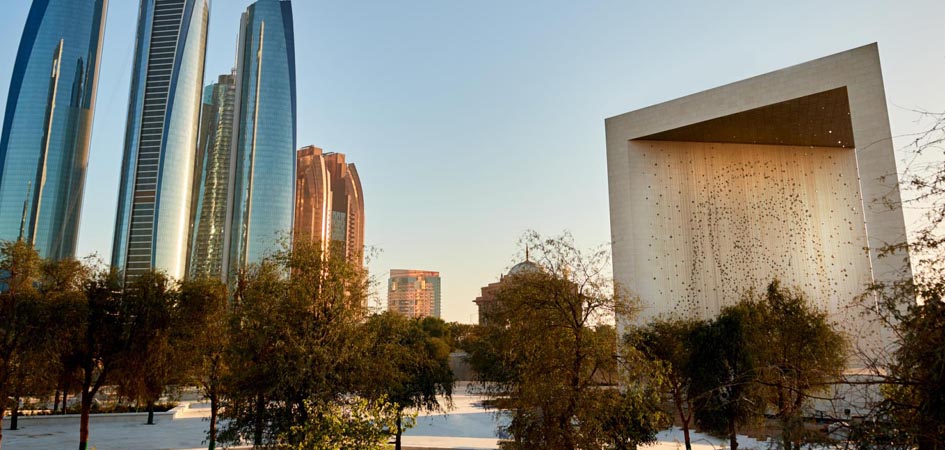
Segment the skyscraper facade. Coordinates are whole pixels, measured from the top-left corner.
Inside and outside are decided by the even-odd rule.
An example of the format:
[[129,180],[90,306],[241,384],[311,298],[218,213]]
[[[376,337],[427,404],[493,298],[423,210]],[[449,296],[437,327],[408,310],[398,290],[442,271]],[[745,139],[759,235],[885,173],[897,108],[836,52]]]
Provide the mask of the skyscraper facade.
[[415,270],[391,270],[388,288],[388,309],[411,318],[434,317],[441,318],[441,280],[438,272]]
[[299,149],[297,165],[295,220],[294,232],[296,240],[310,240],[317,241],[323,246],[323,250],[340,251],[351,262],[362,267],[364,258],[364,205],[363,192],[357,170],[353,163],[346,163],[345,155],[338,153],[323,153],[322,149],[312,146]]
[[24,239],[34,244],[42,256],[57,259],[74,256],[85,180],[107,4],[107,0],[33,0],[23,32],[13,71],[0,138],[0,240]]
[[224,273],[231,274],[251,263],[257,262],[267,254],[279,248],[282,240],[291,237],[295,199],[296,99],[295,54],[292,8],[288,0],[260,0],[248,7],[242,18],[237,65],[237,97],[235,109],[237,139],[232,153],[226,237],[227,246],[223,261]]
[[177,279],[185,275],[192,195],[193,175],[202,93],[209,9],[208,0],[142,0],[140,4],[136,49],[132,78],[112,261],[113,267],[123,270],[127,276],[153,269],[163,271]]
[[222,277],[222,259],[225,246],[225,231],[228,191],[229,171],[233,133],[233,123],[236,94],[235,75],[220,75],[218,81],[205,89],[201,126],[198,143],[195,167],[191,234],[188,267],[188,276],[193,278],[206,277]]

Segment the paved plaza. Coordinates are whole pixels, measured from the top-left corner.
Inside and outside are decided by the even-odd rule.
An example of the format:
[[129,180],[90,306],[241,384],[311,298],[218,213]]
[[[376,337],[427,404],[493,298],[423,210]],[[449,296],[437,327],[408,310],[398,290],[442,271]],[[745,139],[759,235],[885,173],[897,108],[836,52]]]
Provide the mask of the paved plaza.
[[[112,422],[92,422],[90,433],[90,447],[99,450],[165,450],[198,449],[205,443],[209,412],[202,404],[192,404],[174,416],[158,417],[154,426],[147,426],[138,421]],[[468,395],[457,395],[453,397],[454,408],[445,414],[425,414],[418,417],[416,426],[406,432],[403,440],[405,447],[456,449],[497,449],[496,422],[495,413],[482,409],[480,397]],[[78,432],[78,418],[66,423],[42,423],[47,421],[23,418],[17,431],[8,430],[8,420],[3,421],[3,449],[30,450],[69,449],[77,446]]]
[[[90,447],[99,450],[193,450],[204,449],[209,412],[204,405],[195,403],[174,415],[160,416],[154,426],[143,425],[140,421],[124,421],[92,422],[90,434]],[[453,409],[444,414],[424,414],[418,417],[416,426],[406,432],[403,440],[404,448],[423,449],[497,449],[499,439],[496,433],[497,418],[494,412],[483,409],[481,397],[462,393],[453,397]],[[78,431],[78,418],[69,423],[42,423],[50,421],[23,419],[18,431],[8,431],[8,419],[3,422],[3,448],[14,450],[35,450],[68,449],[77,447]],[[684,448],[681,430],[675,429],[660,433],[657,444],[644,448],[656,450],[679,450]],[[693,450],[710,450],[727,448],[727,441],[693,432]],[[741,436],[740,449],[765,449],[769,445]]]

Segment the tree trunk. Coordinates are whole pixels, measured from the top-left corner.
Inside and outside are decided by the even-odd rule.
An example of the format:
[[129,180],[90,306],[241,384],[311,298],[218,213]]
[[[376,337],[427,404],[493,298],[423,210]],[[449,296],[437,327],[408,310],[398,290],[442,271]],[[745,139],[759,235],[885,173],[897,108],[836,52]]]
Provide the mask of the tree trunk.
[[[939,450],[939,446],[936,444],[935,439],[924,434],[917,437],[917,450]],[[927,433],[926,431],[922,433]]]
[[147,425],[154,425],[154,401],[150,400],[148,400],[147,407],[148,417],[147,421]]
[[690,432],[691,410],[689,415],[687,416],[681,396],[681,388],[678,380],[675,376],[672,381],[673,383],[673,392],[674,402],[681,422],[684,435],[685,446],[686,450],[692,450]]
[[729,425],[730,449],[733,450],[738,450],[738,443],[737,439],[736,430],[735,419],[731,419]]
[[210,398],[210,414],[209,437],[209,443],[208,450],[215,450],[217,431],[217,422],[218,406],[216,396],[212,395]]
[[261,446],[263,439],[263,428],[264,422],[263,420],[264,400],[261,394],[257,396],[256,413],[255,421],[254,440],[254,446]]
[[395,441],[395,450],[401,450],[402,424],[402,417],[400,412],[398,411],[396,418],[396,423],[397,427]]
[[14,403],[11,416],[10,426],[10,430],[18,430],[18,421],[20,401],[20,397],[16,396],[14,399]]
[[[4,416],[5,412],[5,408],[2,401],[0,401],[0,424],[2,424],[2,419]],[[2,448],[2,436],[3,438],[2,430],[2,426],[0,426],[0,448]]]
[[60,390],[57,388],[55,392],[54,399],[54,406],[52,409],[53,416],[58,410],[59,403],[60,397]]
[[81,396],[80,435],[79,450],[87,450],[89,434],[89,419],[93,396],[89,389],[83,389]]
[[61,414],[63,415],[67,414],[67,406],[68,392],[64,390],[63,389],[62,402],[62,407]]

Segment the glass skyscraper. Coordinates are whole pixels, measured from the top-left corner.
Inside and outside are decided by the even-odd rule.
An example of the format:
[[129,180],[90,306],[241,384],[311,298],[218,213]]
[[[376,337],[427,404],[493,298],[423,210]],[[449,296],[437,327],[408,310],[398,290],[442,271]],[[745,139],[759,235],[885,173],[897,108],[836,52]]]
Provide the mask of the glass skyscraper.
[[281,240],[290,238],[293,224],[296,147],[296,76],[293,22],[291,2],[283,0],[260,0],[248,7],[242,18],[237,65],[236,131],[238,136],[231,165],[230,204],[227,232],[228,248],[224,260],[224,272],[230,275],[247,265],[258,261],[268,253],[279,248]]
[[225,245],[224,241],[228,193],[229,172],[233,134],[234,112],[236,94],[235,75],[221,75],[217,82],[207,87],[205,93],[195,170],[192,226],[188,268],[188,276],[195,278],[208,276],[223,278],[222,259]]
[[0,138],[0,240],[15,240],[21,238],[33,243],[43,257],[58,259],[74,256],[82,202],[107,5],[107,0],[34,0],[28,15],[15,62]]
[[126,275],[133,275],[152,269],[160,270],[175,278],[183,278],[185,274],[191,214],[192,192],[202,94],[209,9],[208,0],[142,0],[140,4],[135,60],[133,70],[112,261],[113,267],[124,270]]

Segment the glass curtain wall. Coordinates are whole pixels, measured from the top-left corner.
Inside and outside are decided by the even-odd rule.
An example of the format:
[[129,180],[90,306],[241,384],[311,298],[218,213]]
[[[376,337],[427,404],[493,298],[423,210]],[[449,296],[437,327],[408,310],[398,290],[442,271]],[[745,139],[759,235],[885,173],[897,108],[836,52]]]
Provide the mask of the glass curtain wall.
[[235,75],[221,75],[218,82],[206,88],[203,114],[195,175],[195,187],[193,205],[193,221],[188,274],[191,278],[210,277],[222,277],[222,258],[224,247],[224,241],[229,173],[233,132],[234,109],[236,93]]
[[136,51],[132,80],[112,263],[128,277],[153,269],[162,271],[175,278],[184,278],[186,267],[194,168],[201,106],[209,7],[208,0],[141,0]]
[[290,237],[293,223],[296,155],[296,83],[293,21],[291,2],[276,0],[261,0],[248,7],[242,18],[237,65],[238,97],[236,111],[238,136],[231,165],[230,214],[227,231],[228,248],[224,260],[224,272],[230,275],[276,250]]
[[24,239],[34,244],[42,257],[61,259],[75,256],[76,246],[86,173],[107,5],[106,0],[34,0],[31,6],[17,52],[0,138],[0,240]]

